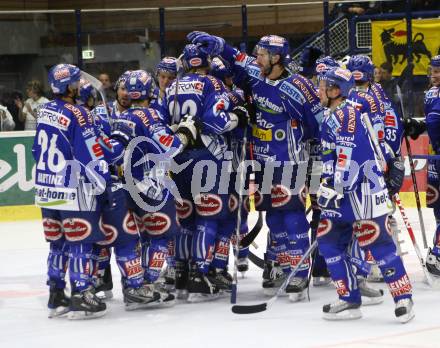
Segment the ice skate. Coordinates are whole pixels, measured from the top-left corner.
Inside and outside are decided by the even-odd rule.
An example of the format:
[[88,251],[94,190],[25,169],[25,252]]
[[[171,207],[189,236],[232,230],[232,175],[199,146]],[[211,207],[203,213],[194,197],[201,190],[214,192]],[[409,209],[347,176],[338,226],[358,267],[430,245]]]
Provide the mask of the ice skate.
[[368,287],[366,280],[362,277],[363,278],[358,278],[358,286],[361,294],[362,304],[362,305],[366,306],[379,304],[383,302],[384,298],[383,297],[384,293],[382,289],[377,290],[370,287]]
[[224,270],[221,269],[210,269],[209,273],[208,273],[210,278],[218,289],[223,291],[230,292],[232,287],[232,277],[225,268]]
[[306,292],[308,285],[308,280],[307,278],[293,277],[286,288],[286,293],[287,293],[289,297],[289,301],[293,302],[297,302],[303,300],[305,297]]
[[144,284],[138,288],[128,287],[123,290],[124,301],[125,305],[125,309],[128,311],[139,309],[148,308],[154,307],[160,304],[161,296],[154,288],[154,285],[150,284]]
[[323,318],[327,320],[351,320],[358,319],[362,317],[362,313],[360,309],[360,303],[353,303],[347,302],[339,299],[332,303],[323,306]]
[[269,296],[273,296],[284,281],[286,276],[281,268],[278,263],[271,261],[265,263],[265,267],[263,273],[263,283],[262,283],[264,295]]
[[189,278],[188,285],[188,302],[193,302],[191,303],[210,301],[219,298],[219,290],[213,281],[206,275],[198,271],[193,271]]
[[395,313],[395,314],[398,320],[402,323],[406,323],[409,321],[414,318],[415,314],[413,308],[413,303],[412,299],[407,298],[399,300],[396,304]]
[[109,300],[113,298],[113,291],[112,293],[113,285],[112,278],[110,269],[108,266],[105,270],[104,275],[103,277],[98,277],[95,282],[94,286],[94,290],[97,297],[103,301],[105,301]]
[[429,248],[428,253],[426,259],[426,267],[429,273],[437,277],[440,277],[440,256],[438,256],[433,253],[431,248]]
[[163,306],[168,307],[175,305],[176,301],[176,296],[170,292],[170,291],[165,283],[160,282],[156,282],[155,284],[154,282],[154,290],[160,294],[160,300],[158,303]]
[[105,315],[106,311],[106,304],[104,303],[96,296],[92,287],[87,289],[80,292],[73,293],[72,298],[71,296],[70,310],[68,314],[68,319],[73,320],[93,319]]
[[70,300],[65,294],[64,289],[51,288],[49,293],[48,310],[48,317],[53,318],[61,316],[69,312]]

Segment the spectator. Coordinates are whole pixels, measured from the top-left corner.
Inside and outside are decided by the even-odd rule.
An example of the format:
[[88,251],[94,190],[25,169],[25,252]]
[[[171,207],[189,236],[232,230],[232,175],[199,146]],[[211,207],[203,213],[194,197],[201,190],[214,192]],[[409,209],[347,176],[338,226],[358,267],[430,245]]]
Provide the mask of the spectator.
[[102,83],[105,90],[106,96],[108,101],[110,102],[115,100],[115,92],[109,74],[105,72],[102,72],[99,76],[98,78],[101,82]]
[[388,62],[386,62],[381,64],[380,68],[381,74],[381,78],[380,83],[389,99],[393,101],[394,103],[398,105],[399,101],[395,94],[397,94],[396,87],[398,80],[393,78],[392,74],[393,68],[392,64]]
[[19,120],[25,123],[24,130],[36,130],[36,125],[37,109],[40,105],[50,101],[44,97],[44,93],[41,82],[36,80],[31,80],[27,85],[26,91],[28,98],[23,104],[22,100],[18,98],[15,99],[15,103],[19,111]]
[[14,130],[19,131],[24,130],[24,122],[19,121],[19,111],[15,103],[15,99],[20,98],[18,99],[23,99],[22,93],[20,91],[15,90],[11,91],[4,92],[0,101],[0,104],[3,104],[8,110],[12,116],[15,124],[15,126]]
[[374,72],[374,82],[379,83],[380,83],[380,82],[382,78],[381,68],[377,67],[375,67]]
[[12,116],[6,107],[2,105],[0,105],[0,131],[10,131],[14,130],[15,124],[13,120]]
[[338,3],[336,4],[330,14],[331,18],[335,19],[344,15],[350,16],[363,15],[368,15],[378,13],[380,8],[379,3],[375,1],[363,2],[358,2],[355,1],[351,2]]

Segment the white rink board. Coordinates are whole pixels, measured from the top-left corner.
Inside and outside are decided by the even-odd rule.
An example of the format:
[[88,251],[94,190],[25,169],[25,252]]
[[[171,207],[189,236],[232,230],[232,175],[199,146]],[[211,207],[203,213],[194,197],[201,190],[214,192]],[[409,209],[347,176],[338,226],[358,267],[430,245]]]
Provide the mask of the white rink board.
[[[402,231],[401,236],[406,240],[402,247],[410,253],[403,258],[414,287],[414,294],[416,318],[404,326],[394,319],[394,304],[384,284],[372,285],[386,290],[385,301],[381,305],[362,308],[364,318],[350,322],[328,322],[320,318],[322,305],[337,298],[333,286],[322,288],[310,288],[310,302],[289,303],[287,298],[281,298],[267,311],[259,314],[238,316],[231,312],[228,297],[209,303],[196,304],[178,303],[173,308],[124,312],[118,270],[112,259],[115,298],[108,303],[108,312],[105,317],[94,320],[71,322],[64,318],[48,319],[46,315],[47,290],[45,275],[48,244],[44,242],[40,221],[21,222],[0,224],[0,347],[76,347],[189,347],[194,348],[235,347],[239,348],[250,347],[391,347],[437,347],[440,341],[440,291],[431,290],[422,281],[422,272],[406,231]],[[265,299],[261,292],[261,271],[252,265],[246,279],[240,279],[238,302],[257,303]],[[429,244],[436,226],[431,209],[424,209]],[[407,209],[417,235],[418,244],[423,248],[416,209]],[[261,232],[257,240],[260,248],[254,252],[262,256],[265,240],[265,233]]]

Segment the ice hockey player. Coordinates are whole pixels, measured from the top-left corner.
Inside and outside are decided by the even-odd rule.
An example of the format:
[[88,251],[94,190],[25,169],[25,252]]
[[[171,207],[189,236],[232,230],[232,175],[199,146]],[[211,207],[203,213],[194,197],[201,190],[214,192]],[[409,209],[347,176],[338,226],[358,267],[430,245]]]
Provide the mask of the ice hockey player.
[[[175,135],[163,122],[158,111],[148,107],[152,92],[153,81],[151,75],[142,70],[130,71],[124,83],[132,104],[131,108],[121,113],[112,125],[111,144],[116,158],[120,158],[120,153],[124,151],[130,151],[124,155],[130,159],[124,162],[124,168],[125,188],[130,192],[131,202],[129,206],[134,211],[142,243],[142,263],[144,270],[144,284],[135,291],[124,291],[124,300],[128,310],[156,306],[158,302],[168,306],[174,304],[175,297],[166,290],[158,280],[167,252],[169,235],[173,235],[177,229],[174,199],[165,183],[170,168],[162,167],[168,159],[182,151],[192,138],[195,133],[195,127],[193,123],[188,122],[180,124]],[[130,144],[132,140],[141,136],[139,141],[135,139],[136,145]],[[153,159],[158,158],[159,163]]]
[[[321,218],[317,234],[320,252],[324,256],[333,281],[340,299],[323,307],[323,318],[330,320],[356,319],[361,317],[361,293],[351,260],[346,251],[353,235],[357,238],[361,248],[370,250],[374,258],[378,263],[396,305],[395,314],[399,321],[406,322],[414,317],[412,297],[412,287],[401,258],[396,252],[396,247],[389,232],[388,219],[390,200],[382,171],[377,167],[378,159],[360,112],[346,101],[355,83],[350,71],[342,68],[334,68],[325,74],[326,87],[323,94],[320,90],[321,103],[331,110],[322,123],[321,138],[323,169],[322,180],[318,193],[318,203],[322,209]],[[394,168],[389,166],[387,177],[393,176]]]
[[[247,112],[240,107],[230,110],[230,102],[222,82],[208,74],[210,67],[210,56],[200,50],[198,46],[190,44],[183,49],[182,62],[185,73],[184,76],[173,82],[167,90],[164,107],[167,123],[173,125],[189,119],[194,120],[198,125],[197,137],[183,153],[176,158],[177,163],[192,162],[183,171],[174,177],[183,201],[177,207],[180,231],[176,236],[176,289],[181,296],[185,296],[186,288],[189,302],[207,301],[218,298],[220,287],[227,291],[230,281],[224,271],[209,273],[210,264],[212,260],[217,232],[221,230],[231,234],[235,227],[233,217],[237,205],[229,193],[229,184],[220,180],[222,171],[224,172],[223,163],[227,166],[231,159],[225,155],[227,151],[227,142],[224,134],[232,130],[247,119]],[[187,267],[190,258],[192,263],[190,273]],[[204,167],[204,163],[211,163],[210,168]],[[191,186],[186,178],[192,178]],[[208,178],[211,184],[204,186]]]
[[[430,154],[440,155],[440,54],[432,58],[430,62],[430,80],[432,87],[426,92],[424,102],[425,106],[424,109],[426,120],[425,122],[412,119],[405,120],[405,132],[415,140],[422,133],[427,129],[431,147]],[[439,200],[440,184],[439,176],[440,170],[440,161],[436,161],[428,160],[428,167],[427,207],[433,208],[437,224],[436,231],[434,235],[433,247],[428,250],[426,261],[427,270],[433,275],[440,278],[440,198]]]
[[[106,238],[100,227],[99,221],[103,210],[108,208],[105,187],[110,178],[106,164],[103,159],[103,152],[98,142],[92,116],[85,108],[76,105],[76,99],[79,95],[79,84],[81,72],[75,65],[59,64],[50,69],[48,77],[49,84],[56,99],[45,104],[38,112],[36,135],[33,147],[33,155],[37,164],[36,169],[36,204],[42,208],[43,224],[46,240],[51,243],[48,261],[48,284],[50,288],[49,306],[49,317],[59,316],[69,311],[69,319],[87,319],[103,316],[106,311],[106,305],[95,296],[91,275],[92,267],[91,255],[96,243]],[[68,264],[72,294],[70,301],[65,295],[65,274]]]
[[[304,142],[311,138],[319,138],[319,123],[322,117],[323,111],[313,85],[310,81],[299,75],[291,75],[286,68],[290,60],[288,43],[285,38],[275,35],[268,35],[261,38],[255,48],[256,58],[249,56],[226,44],[224,39],[201,32],[192,32],[187,37],[194,43],[200,45],[200,49],[214,55],[220,55],[232,68],[236,77],[248,80],[256,113],[256,122],[253,126],[252,132],[254,143],[253,151],[256,164],[261,170],[256,172],[256,183],[260,186],[256,196],[256,209],[266,211],[266,223],[269,228],[272,247],[268,247],[267,259],[270,266],[263,275],[263,288],[267,294],[273,293],[282,278],[276,267],[278,261],[284,274],[289,273],[291,268],[295,266],[309,245],[308,231],[309,225],[305,215],[304,197],[307,166],[307,155],[304,149]],[[295,302],[304,299],[308,281],[309,262],[306,262],[286,290],[291,301]],[[283,172],[293,173],[289,182],[282,181]],[[263,181],[265,174],[272,178],[271,182]],[[281,166],[273,165],[280,162]]]
[[[210,66],[210,74],[223,82],[226,88],[228,97],[233,107],[238,106],[244,106],[246,102],[245,99],[244,91],[236,86],[233,81],[233,72],[229,65],[219,57],[213,57]],[[234,247],[236,242],[236,236],[234,232],[232,238],[222,234],[217,236],[213,259],[211,266],[218,269],[227,269],[228,255],[225,255],[226,250],[229,250],[230,240],[232,240]],[[240,158],[243,144],[244,134],[244,128],[238,127],[228,134],[229,148],[233,153],[233,163],[232,167],[235,173],[241,160],[245,160]],[[238,262],[237,267],[239,272],[243,274],[248,271],[249,267],[248,262],[249,247],[239,247]],[[248,225],[247,221],[248,213],[246,209],[241,209],[240,241],[248,232]],[[234,176],[231,181],[232,188],[235,186],[236,174]],[[248,127],[246,135],[249,138],[251,129]],[[235,190],[233,189],[230,191],[235,195]],[[225,275],[228,273],[221,272]],[[236,196],[237,200],[239,195]]]
[[158,86],[154,88],[152,99],[150,105],[151,108],[160,109],[161,105],[162,105],[166,90],[175,78],[176,80],[178,70],[177,61],[176,57],[164,57],[158,64],[156,68],[156,78]]

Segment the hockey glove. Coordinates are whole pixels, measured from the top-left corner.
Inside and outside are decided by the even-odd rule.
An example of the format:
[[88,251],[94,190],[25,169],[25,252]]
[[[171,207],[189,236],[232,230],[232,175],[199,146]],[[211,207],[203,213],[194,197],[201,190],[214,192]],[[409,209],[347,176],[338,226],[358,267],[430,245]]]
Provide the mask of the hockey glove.
[[404,131],[406,135],[411,137],[415,141],[419,136],[421,134],[426,130],[426,122],[422,121],[418,121],[412,118],[408,118],[403,120]]
[[324,209],[335,209],[340,208],[340,204],[341,200],[343,197],[343,195],[334,190],[334,188],[328,185],[327,182],[323,181],[320,185],[320,186],[317,193],[317,198],[318,196],[317,202],[319,206],[320,207]]
[[124,147],[126,147],[132,138],[133,134],[133,129],[129,126],[127,122],[120,120],[118,120],[113,123],[112,128],[112,132],[110,136],[110,138],[116,139],[118,141],[122,143]]
[[197,133],[198,133],[195,120],[194,120],[193,116],[187,115],[186,114],[179,124],[176,131],[176,135],[181,141],[185,146],[192,142],[194,142],[197,138]]
[[401,157],[395,157],[388,160],[387,164],[388,170],[385,175],[385,179],[386,185],[388,189],[390,197],[394,196],[395,194],[399,192],[404,180],[405,172],[404,163]]
[[237,117],[238,119],[238,127],[243,128],[247,127],[248,126],[250,117],[248,112],[246,108],[243,106],[235,106],[232,111]]
[[224,39],[220,37],[211,35],[205,32],[197,31],[193,31],[187,35],[187,39],[192,43],[198,45],[202,52],[211,56],[216,56],[220,55],[223,51],[225,43]]

